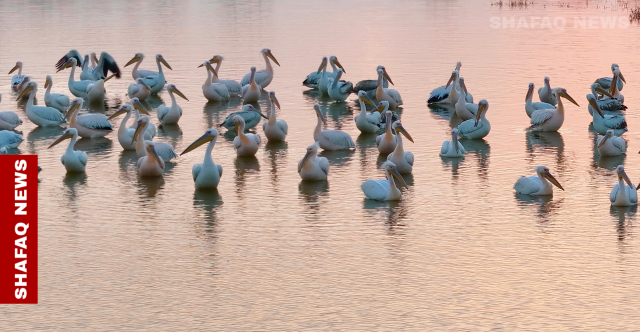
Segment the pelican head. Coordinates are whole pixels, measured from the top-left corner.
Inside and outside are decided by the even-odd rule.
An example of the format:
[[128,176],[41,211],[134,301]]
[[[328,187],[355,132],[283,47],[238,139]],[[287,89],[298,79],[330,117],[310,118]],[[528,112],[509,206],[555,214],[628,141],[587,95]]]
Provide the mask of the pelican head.
[[478,124],[481,118],[483,113],[485,113],[488,109],[488,102],[484,99],[482,99],[478,104],[478,110],[477,112],[474,126],[477,127]]
[[48,147],[48,149],[51,148],[56,145],[67,139],[70,139],[74,137],[77,137],[77,130],[74,128],[69,128],[65,130],[61,136]]
[[394,85],[390,77],[386,71],[386,68],[382,67],[381,70],[379,67],[377,70],[379,77],[384,77],[393,85]]
[[459,78],[459,83],[465,94],[469,94],[468,93],[466,86],[464,82],[464,78],[462,77]]
[[327,56],[323,57],[320,65],[317,71],[317,73],[319,73],[327,67],[328,61]]
[[277,106],[278,109],[281,109],[278,99],[277,99],[274,91],[270,91],[269,94],[269,99],[271,104]]
[[148,115],[149,115],[149,113],[140,102],[137,97],[135,97],[131,99],[130,103],[125,104],[115,113],[108,118],[108,120],[114,119],[115,118],[120,115],[128,113],[134,110],[134,108],[138,110],[141,114]]
[[300,172],[303,165],[314,156],[316,155],[319,148],[319,144],[317,141],[307,147],[306,151],[307,151],[305,155],[299,165],[298,172]]
[[554,90],[553,88],[553,93],[557,95],[556,96],[557,98],[562,97],[566,99],[571,102],[577,106],[579,106],[577,102],[570,96],[568,94],[565,88],[555,88]]
[[550,79],[547,75],[544,79],[544,82],[545,86],[550,87]]
[[603,138],[599,144],[598,143],[598,148],[605,144],[605,142],[609,139],[614,136],[614,131],[611,129],[609,129],[603,137]]
[[600,108],[597,103],[596,98],[593,94],[588,94],[587,97],[587,99],[589,103],[600,116],[600,117],[604,118],[604,116]]
[[123,67],[126,67],[132,64],[142,61],[144,58],[144,54],[142,53],[136,53],[132,59],[127,62],[127,64]]
[[56,72],[59,72],[67,68],[73,67],[77,65],[78,63],[76,58],[71,58],[59,68]]
[[[260,111],[261,110],[256,109],[253,105],[249,104],[245,104],[243,107],[242,111],[249,112],[255,112],[259,114],[262,117],[266,119],[268,119],[269,118]],[[238,115],[237,115],[232,119],[235,123],[235,118],[240,116]],[[241,117],[243,121],[245,120]]]
[[251,74],[250,77],[250,81],[253,83],[255,83],[255,81],[256,67],[254,66],[253,65],[250,69]]
[[461,66],[461,62],[458,61],[456,64],[455,70],[458,71],[460,70]]
[[385,117],[385,132],[390,133],[392,133],[392,118],[393,114],[391,111],[387,110],[386,110],[382,113]]
[[232,119],[232,120],[234,124],[235,130],[236,135],[239,135],[240,131],[240,127],[244,128],[245,124],[245,122],[243,118],[239,115],[235,115]]
[[[360,90],[358,93],[358,97],[360,101],[367,103],[372,106],[376,107],[376,105],[374,101],[370,98],[364,90]],[[376,110],[377,112],[377,109]]]
[[280,66],[278,62],[274,56],[273,57],[272,51],[268,48],[264,48],[266,49],[261,50],[261,53],[268,57],[269,58],[273,61],[279,66]]
[[612,98],[612,95],[598,83],[596,82],[597,83],[593,83],[591,87],[592,91],[594,94],[595,96],[595,93],[599,93],[605,96]]
[[611,65],[611,69],[612,73],[614,72],[616,68],[619,68],[618,64],[614,63]]
[[456,70],[454,70],[451,75],[450,78],[447,83],[445,87],[448,88],[451,83],[457,80],[458,76],[458,71]]
[[529,100],[529,98],[531,98],[533,94],[535,85],[533,84],[535,83],[531,82],[529,84],[528,91],[526,95],[525,102]]
[[65,116],[65,120],[69,118],[82,107],[84,101],[83,99],[78,97],[78,98],[73,99],[73,100],[70,105]]
[[161,63],[169,69],[172,70],[171,66],[169,65],[161,54],[157,54],[156,57],[156,62]]
[[404,135],[407,139],[413,143],[415,143],[410,135],[402,125],[400,120],[398,120],[393,123],[392,127],[396,132],[396,133]]
[[617,64],[612,64],[612,68],[611,68],[614,75],[616,75],[625,83],[626,83],[626,79],[625,81],[624,77],[620,71],[620,70]]
[[34,93],[34,95],[37,91],[37,83],[32,81],[30,82],[28,82],[25,88],[16,100],[19,100],[25,96],[30,93]]
[[198,147],[208,142],[214,141],[217,139],[218,135],[218,131],[214,128],[209,128],[201,137],[197,139],[184,150],[180,155],[183,155],[189,152],[194,150]]
[[8,74],[10,74],[17,70],[22,68],[23,64],[21,61],[18,61],[14,67],[10,70]]
[[318,118],[326,125],[326,120],[323,114],[320,109],[320,105],[317,103],[316,102],[313,106],[314,109]]
[[155,149],[155,145],[153,141],[146,141],[145,143],[145,147],[148,155],[150,156],[153,154],[157,160],[162,160],[158,155]]
[[396,166],[393,162],[389,161],[387,161],[383,163],[381,167],[389,177],[393,177],[398,183],[399,184],[404,187],[408,187],[406,183],[398,171],[397,172]]
[[346,74],[346,71],[339,61],[336,56],[331,56],[330,59],[331,63],[332,63],[338,67],[339,68],[343,69],[343,70]]
[[217,73],[213,67],[211,66],[210,62],[207,61],[203,63],[203,66],[205,66],[207,70],[211,72],[215,77],[219,77],[217,75]]
[[341,68],[340,67],[337,71],[336,76],[334,81],[334,85],[338,83],[344,72],[345,71]]
[[133,144],[137,139],[138,135],[142,132],[150,121],[150,117],[147,115],[143,115],[138,119],[137,123],[137,127],[136,130],[133,135],[132,140],[130,144]]
[[564,191],[563,187],[560,184],[550,172],[548,168],[545,166],[537,166],[533,169],[538,175],[539,176],[544,178],[560,189]]
[[631,188],[634,188],[634,186],[631,182],[624,169],[624,166],[622,165],[618,165],[620,166],[617,166],[616,170],[619,182],[620,180],[624,180]]
[[219,55],[214,55],[209,61],[211,62],[209,63],[214,63],[218,64],[222,62],[224,60],[223,56]]
[[46,78],[44,88],[47,89],[51,84],[52,86],[52,79],[51,75],[47,75]]
[[453,128],[451,131],[452,138],[452,142],[456,151],[456,153],[459,153],[458,138],[458,130],[457,128]]
[[136,81],[136,83],[140,85],[144,88],[148,90],[151,88],[146,84],[142,78],[137,78]]
[[174,84],[168,84],[166,88],[168,92],[173,93],[188,101],[188,98],[180,91],[177,88]]

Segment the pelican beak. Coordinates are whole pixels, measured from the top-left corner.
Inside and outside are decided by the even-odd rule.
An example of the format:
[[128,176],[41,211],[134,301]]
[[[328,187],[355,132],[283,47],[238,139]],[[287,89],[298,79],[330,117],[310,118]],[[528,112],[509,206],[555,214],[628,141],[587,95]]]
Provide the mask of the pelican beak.
[[598,148],[605,144],[605,143],[611,136],[611,134],[607,132],[603,138],[603,139],[600,143],[599,145],[598,143]]
[[[367,103],[372,106],[375,107],[376,107],[376,105],[374,101],[366,94],[362,95],[364,96],[359,97],[363,102]],[[375,111],[378,111],[378,108],[376,108]],[[380,108],[380,112],[382,109],[384,108]]]
[[234,131],[236,135],[236,137],[239,133],[239,124],[240,123],[236,122],[234,124]]
[[55,72],[59,72],[67,68],[69,68],[73,66],[73,62],[72,59],[68,61]]
[[69,133],[65,133],[55,141],[48,147],[48,149],[51,148],[56,145],[67,139],[71,139],[73,136],[73,135]]
[[12,73],[18,69],[19,69],[19,65],[17,63],[9,72],[8,74],[11,74]]
[[158,61],[165,65],[168,69],[172,70],[171,66],[167,63],[165,59],[162,56],[158,58]]
[[595,99],[589,99],[588,101],[591,106],[597,111],[600,116],[600,117],[604,118],[604,117],[599,106],[598,107],[597,103]]
[[21,94],[20,94],[16,100],[19,100],[29,93],[33,90],[34,90],[34,87],[31,85],[29,86],[23,90]]
[[44,88],[47,89],[50,84],[50,80],[46,79],[48,80],[45,80]]
[[161,159],[158,155],[155,149],[155,147],[150,147],[149,149],[152,154],[153,152],[153,154],[158,160],[162,160]]
[[483,103],[484,104],[479,104],[479,107],[476,116],[474,127],[478,127],[477,126],[480,120],[482,112],[483,112],[487,109],[487,105]]
[[621,72],[619,75],[619,76],[621,80],[625,83],[627,83],[623,75],[622,74]]
[[407,139],[413,143],[414,143],[413,139],[403,126],[401,124],[396,126],[396,130],[403,134]]
[[462,79],[460,82],[460,84],[465,94],[469,94],[468,93],[466,86],[466,85]]
[[319,73],[325,68],[326,68],[328,62],[329,61],[325,58],[324,57],[317,71],[317,73]]
[[183,151],[180,155],[183,155],[189,152],[194,150],[198,147],[206,143],[211,141],[217,137],[213,135],[212,135],[207,131],[205,134],[196,140]]
[[146,109],[140,102],[141,101],[137,100],[132,102],[132,106],[141,113],[147,115],[149,115],[149,113]]
[[445,87],[446,88],[448,88],[450,84],[454,81],[455,81],[456,77],[456,74],[454,73],[453,72]]
[[383,75],[389,82],[390,83],[393,85],[394,85],[393,81],[391,79],[386,70],[386,68],[384,68],[383,71]]
[[631,181],[627,175],[624,169],[620,172],[619,171],[619,176],[621,176],[624,180],[631,188],[635,188]]
[[109,76],[104,79],[104,82],[107,82],[108,81],[116,75],[117,74],[113,74]]
[[452,132],[452,142],[454,145],[457,154],[458,153],[461,151],[459,151],[458,140],[458,136],[457,132]]
[[313,151],[307,151],[307,152],[302,160],[300,164],[301,166],[305,164],[308,159],[313,155]]
[[271,103],[275,104],[279,110],[280,108],[281,110],[281,107],[278,100],[277,99],[275,95],[271,96],[270,97]]
[[548,171],[546,171],[540,174],[554,185],[560,189],[564,191],[564,189],[556,179]]
[[561,96],[567,99],[567,100],[571,102],[577,106],[579,106],[577,102],[570,96],[568,94],[566,91],[561,91],[559,94],[559,96]]
[[609,97],[612,98],[612,95],[606,90],[600,87],[597,87],[596,86],[595,91],[601,94]]
[[142,80],[141,79],[140,84],[148,89],[150,89],[149,85],[144,82],[144,80]]
[[400,185],[404,187],[408,187],[406,183],[403,178],[397,170],[396,168],[392,168],[391,170],[390,168],[390,174],[397,180]]
[[74,101],[68,110],[65,116],[65,120],[67,119],[79,108],[80,104],[75,102]]
[[135,56],[130,60],[127,63],[124,67],[126,67],[130,65],[140,61],[141,59],[141,57],[140,57],[136,55],[137,56]]
[[315,110],[317,115],[326,126],[326,120],[319,107],[320,106],[318,106],[314,107]]
[[249,110],[252,111],[257,112],[260,116],[266,119],[270,119],[267,116],[262,113],[262,112],[251,105],[248,106],[250,107]]
[[107,120],[111,120],[119,116],[128,112],[128,111],[125,107],[121,107],[117,112],[110,116]]
[[346,71],[337,58],[334,60],[334,64],[343,70],[343,71],[346,75]]
[[139,134],[143,129],[143,127],[147,127],[143,125],[142,126],[141,122],[138,122],[138,125],[133,135],[132,140],[130,144],[132,144],[136,141]]
[[384,106],[382,103],[378,103],[377,108],[372,111],[376,111],[382,113],[385,107]]
[[180,91],[175,87],[174,86],[171,90],[171,91],[179,96],[184,99],[188,101],[188,98]]
[[[525,102],[529,100],[532,96],[534,91],[534,87],[530,85],[528,91],[526,95]],[[466,94],[466,91],[465,92]]]
[[96,65],[99,61],[99,60],[95,54],[93,54],[93,58],[96,63]]
[[267,57],[268,57],[272,60],[279,66],[280,66],[278,62],[271,52],[272,51],[270,51],[266,53]]

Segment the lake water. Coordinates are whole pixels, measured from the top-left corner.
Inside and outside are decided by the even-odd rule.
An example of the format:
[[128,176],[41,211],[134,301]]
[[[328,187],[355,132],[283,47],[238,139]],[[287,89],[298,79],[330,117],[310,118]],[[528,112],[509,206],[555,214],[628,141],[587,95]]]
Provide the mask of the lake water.
[[[171,143],[178,152],[241,106],[239,100],[209,105],[200,90],[206,74],[198,65],[216,53],[225,56],[219,76],[238,80],[253,66],[264,67],[259,51],[268,46],[282,66],[275,68],[275,77],[268,89],[275,91],[283,109],[277,115],[290,125],[286,144],[265,146],[265,136],[255,159],[236,159],[231,135],[220,135],[212,159],[225,168],[217,193],[194,191],[191,166],[203,160],[204,147],[171,162],[163,179],[139,179],[135,170],[135,153],[123,153],[114,132],[105,139],[81,140],[75,147],[89,154],[86,175],[67,175],[59,159],[65,148],[46,149],[63,130],[35,128],[11,96],[8,75],[0,83],[3,98],[0,109],[17,111],[25,122],[19,129],[26,139],[15,153],[40,155],[39,305],[33,306],[0,306],[0,330],[165,331],[580,331],[637,331],[640,321],[640,238],[636,233],[636,209],[610,208],[609,193],[617,179],[613,168],[623,162],[633,182],[640,181],[638,90],[640,30],[635,24],[611,28],[574,26],[574,17],[628,17],[628,12],[617,2],[539,2],[526,8],[492,7],[490,1],[396,1],[380,2],[221,1],[211,4],[204,1],[114,1],[107,3],[72,1],[54,3],[9,1],[0,2],[0,65],[5,73],[19,60],[24,61],[24,72],[40,84],[39,102],[43,103],[44,77],[53,74],[54,92],[67,93],[68,70],[55,74],[54,63],[69,50],[109,52],[123,69],[123,79],[107,81],[107,116],[128,100],[126,90],[131,81],[130,67],[122,67],[137,51],[147,54],[141,68],[155,69],[152,56],[160,52],[174,69],[164,73],[191,101],[179,101],[184,112],[179,126],[159,128],[156,140]],[[385,65],[404,101],[401,119],[416,143],[405,142],[405,149],[414,152],[416,162],[402,201],[385,203],[366,202],[359,186],[365,179],[383,177],[374,137],[359,136],[352,117],[360,110],[352,95],[344,105],[320,100],[328,121],[326,128],[345,130],[357,141],[355,152],[325,153],[331,164],[328,182],[302,184],[296,166],[313,140],[315,97],[300,84],[307,74],[317,68],[322,56],[336,55],[348,72],[343,78],[354,82],[376,77],[376,65]],[[492,131],[484,141],[463,143],[470,152],[461,160],[442,160],[438,155],[442,142],[450,137],[451,113],[428,109],[426,101],[431,90],[445,83],[458,60],[462,62],[462,75],[476,100],[488,99]],[[622,92],[626,96],[629,150],[627,158],[600,159],[594,147],[595,136],[585,97],[594,78],[609,76],[611,63],[618,63],[628,83]],[[541,86],[544,76],[550,76],[552,85],[565,87],[581,106],[569,105],[564,125],[558,133],[530,134],[523,103],[529,81]],[[520,175],[530,176],[535,165],[547,165],[566,191],[556,190],[553,198],[525,199],[514,196],[513,185]],[[510,19],[531,21],[532,17],[548,18],[555,28],[510,27]],[[506,28],[491,25],[506,18]],[[169,103],[166,92],[159,97]]]

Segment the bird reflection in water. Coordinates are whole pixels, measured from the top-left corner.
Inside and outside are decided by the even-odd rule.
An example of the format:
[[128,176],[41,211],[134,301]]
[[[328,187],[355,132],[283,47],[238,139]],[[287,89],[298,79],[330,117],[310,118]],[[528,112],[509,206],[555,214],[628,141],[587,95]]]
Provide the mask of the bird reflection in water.
[[348,165],[356,151],[350,150],[338,150],[334,151],[324,150],[318,154],[319,157],[323,157],[327,158],[332,168],[335,166],[340,167]]
[[203,218],[205,222],[205,224],[203,228],[205,233],[211,237],[215,238],[215,229],[218,219],[217,213],[223,205],[223,201],[217,189],[212,190],[195,190],[193,200],[193,205],[200,208],[204,214]]
[[404,222],[410,214],[409,208],[406,202],[406,197],[402,200],[388,201],[380,201],[365,199],[364,202],[364,210],[369,216],[371,220],[379,220],[384,216],[385,225],[390,235],[396,234],[398,229],[406,226]]
[[478,173],[479,177],[483,180],[488,180],[489,161],[490,151],[490,145],[486,141],[482,139],[478,140],[472,140],[464,139],[459,141],[463,146],[467,152],[464,158],[474,157],[477,161],[477,165]]
[[611,205],[610,209],[610,213],[613,219],[616,224],[617,237],[619,244],[624,244],[625,240],[630,234],[630,230],[632,226],[632,221],[635,217],[637,210],[637,205],[633,206],[621,207]]
[[277,191],[279,187],[276,185],[278,182],[278,167],[286,164],[287,148],[288,146],[286,142],[280,141],[268,141],[265,146],[266,158],[269,160],[271,168],[270,171],[271,181],[275,191]]
[[450,123],[452,118],[455,113],[455,108],[452,106],[446,105],[430,104],[432,105],[428,105],[428,107],[433,118],[437,120],[442,120],[446,121]]
[[240,110],[241,102],[238,98],[233,98],[227,101],[219,102],[208,102],[204,105],[203,110],[203,114],[205,117],[205,121],[207,124],[207,128],[217,127],[223,122],[227,115],[233,112]]
[[[37,154],[36,147],[36,142],[41,143],[48,139],[54,139],[60,137],[65,128],[58,126],[53,126],[51,127],[37,127],[28,133],[26,137],[27,147],[27,153],[32,154]],[[47,143],[50,144],[51,142]]]
[[565,144],[562,135],[558,132],[526,131],[526,150],[529,154],[530,157],[529,162],[530,165],[538,164],[535,160],[536,154],[540,153],[544,155],[549,155],[556,154],[556,161],[557,165],[564,164],[565,160],[564,149]]
[[309,211],[309,213],[319,218],[322,217],[320,210],[323,203],[328,195],[329,191],[329,184],[327,180],[319,181],[310,181],[302,180],[299,185],[299,190],[300,196],[303,200],[302,205],[304,209]]
[[360,163],[360,167],[361,175],[365,176],[369,174],[372,168],[377,166],[371,165],[368,155],[380,155],[376,147],[376,138],[378,134],[367,134],[361,133],[356,139],[355,143],[356,145],[356,149]]
[[162,98],[158,95],[154,95],[152,94],[144,100],[140,101],[147,110],[156,109],[161,105],[165,103],[164,102]]
[[[157,127],[158,131],[158,137],[167,138],[171,145],[175,146],[177,144],[182,141],[182,136],[183,132],[178,124],[164,124]],[[167,141],[166,139],[161,141]]]
[[330,118],[334,121],[335,125],[331,129],[338,130],[342,130],[345,124],[345,121],[350,122],[348,121],[353,120],[353,113],[351,107],[348,103],[332,103],[327,106],[322,104],[320,107],[321,111],[325,116],[326,118]]
[[537,217],[539,224],[543,225],[550,221],[557,210],[559,210],[563,204],[564,198],[561,198],[554,200],[553,195],[537,196],[519,194],[515,194],[515,197],[520,208],[529,210],[535,210],[535,216]]
[[96,153],[105,155],[109,154],[113,147],[113,143],[111,139],[104,137],[100,137],[98,138],[82,138],[77,141],[75,145],[75,149],[80,151],[84,151],[92,154]]
[[151,177],[144,177],[138,176],[138,188],[139,196],[145,199],[148,198],[154,198],[158,193],[164,186],[165,182],[163,176]]
[[134,181],[137,177],[137,169],[136,165],[138,158],[137,154],[135,150],[121,150],[118,161],[120,167],[120,179],[126,182],[130,182]]
[[104,114],[109,107],[108,100],[106,97],[104,100],[100,101],[96,101],[92,103],[87,100],[89,99],[85,99],[83,105],[85,105],[87,110],[88,111],[92,113],[102,113]]
[[87,174],[84,172],[69,172],[65,174],[63,179],[63,183],[65,187],[65,196],[68,200],[70,204],[75,204],[78,196],[78,192],[86,187],[87,179]]
[[258,173],[260,169],[260,165],[258,159],[254,156],[245,156],[241,157],[236,157],[234,162],[235,168],[235,175],[234,179],[237,190],[237,194],[238,198],[242,201],[244,200],[244,191],[246,179],[246,176],[253,173]]

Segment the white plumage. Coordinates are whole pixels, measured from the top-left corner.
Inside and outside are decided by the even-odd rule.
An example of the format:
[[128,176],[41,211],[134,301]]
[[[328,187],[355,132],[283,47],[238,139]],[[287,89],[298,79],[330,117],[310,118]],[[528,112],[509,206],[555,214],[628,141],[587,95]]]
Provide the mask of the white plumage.
[[138,119],[137,123],[137,127],[132,139],[135,140],[135,144],[136,152],[139,158],[145,157],[148,153],[146,145],[147,143],[151,142],[154,144],[154,148],[155,154],[161,158],[165,162],[169,161],[174,158],[178,157],[172,146],[167,143],[161,142],[156,142],[149,140],[145,140],[142,133],[145,133],[146,129],[150,122],[150,116],[144,115]]
[[395,164],[397,169],[400,174],[408,174],[412,172],[412,168],[414,163],[414,157],[413,153],[404,150],[402,137],[399,133],[404,133],[409,138],[410,138],[409,134],[405,131],[399,120],[393,123],[394,128],[398,134],[395,135],[396,145],[394,151],[387,156],[387,160]]
[[205,154],[203,163],[195,164],[192,168],[192,174],[195,184],[196,189],[216,189],[222,175],[222,166],[214,164],[211,154],[216,142],[218,135],[218,131],[214,128],[211,128],[205,132],[206,133],[195,141],[180,154],[183,155],[208,142],[209,142]]
[[202,87],[203,94],[207,100],[213,102],[217,102],[230,99],[230,95],[228,89],[224,84],[216,83],[212,83],[212,75],[217,75],[208,61],[202,64],[207,68],[207,78],[205,82]]
[[23,140],[22,136],[12,131],[6,130],[0,130],[0,147],[8,149],[16,148],[21,144]]
[[370,104],[375,107],[375,103],[371,100],[366,91],[362,90],[358,92],[358,96],[360,105],[360,113],[354,117],[354,119],[356,126],[362,133],[366,133],[370,134],[379,132],[383,128],[381,124],[381,113],[375,110],[371,113],[367,112],[365,102]]
[[242,99],[244,103],[257,103],[261,95],[262,87],[256,83],[255,78],[256,71],[256,67],[252,66],[251,69],[251,74],[249,84],[242,87],[241,93]]
[[[279,66],[280,66],[278,62],[272,53],[270,49],[266,48],[260,51],[264,59],[266,65],[265,69],[258,70],[255,75],[255,79],[256,83],[264,89],[270,84],[273,78],[274,74],[273,68],[270,62],[271,59]],[[242,79],[240,83],[243,86],[248,85],[251,73],[247,73]]]
[[[459,87],[458,82],[456,82],[457,77],[460,74],[461,62],[457,62],[456,67],[450,78],[448,83],[444,86],[441,86],[435,89],[431,92],[427,102],[430,104],[444,104],[448,103],[453,104],[458,100],[457,96],[457,92],[459,92]],[[473,103],[473,96],[468,92],[465,97],[466,97],[466,102]],[[449,84],[454,81],[454,84]],[[451,93],[454,96],[450,96]]]
[[404,103],[403,102],[399,92],[393,89],[383,87],[383,76],[385,77],[393,84],[392,80],[385,71],[381,69],[378,69],[378,86],[376,90],[376,98],[379,102],[384,101],[388,101],[391,108],[396,108]]
[[526,177],[523,176],[518,179],[514,186],[516,193],[520,194],[536,196],[552,195],[553,191],[552,184],[563,190],[562,186],[558,182],[550,173],[548,168],[544,166],[535,166],[534,171],[538,176]]
[[344,101],[349,95],[352,92],[353,86],[351,82],[343,81],[339,79],[342,77],[343,71],[342,69],[338,69],[337,73],[335,78],[330,78],[329,83],[327,87],[327,91],[330,98],[333,100],[340,102]]
[[251,133],[244,133],[244,128],[245,124],[244,119],[240,116],[237,115],[233,117],[233,121],[235,124],[236,132],[236,136],[233,141],[233,146],[236,151],[237,156],[254,156],[258,150],[261,140],[259,136]]
[[550,86],[550,81],[549,77],[545,77],[544,80],[544,84],[538,91],[540,101],[550,104],[555,106],[556,105],[558,101],[558,96],[553,94],[553,90]]
[[161,91],[164,87],[166,83],[165,74],[164,76],[162,65],[166,66],[168,69],[172,70],[171,66],[167,62],[161,54],[157,54],[155,58],[158,69],[158,71],[141,70],[137,68],[144,58],[144,56],[142,53],[138,53],[124,66],[126,67],[134,63],[136,63],[132,72],[132,75],[134,79],[142,78],[144,83],[149,87],[151,94],[156,94]]
[[83,104],[83,98],[77,98],[73,100],[65,118],[70,118],[69,125],[70,128],[75,128],[79,136],[83,137],[92,138],[103,137],[112,132],[113,128],[112,125],[104,114],[100,114],[90,113],[79,115],[79,111]]
[[623,165],[619,165],[616,169],[616,171],[618,178],[618,182],[613,188],[610,194],[610,201],[613,206],[633,206],[637,205],[637,190],[628,177],[624,169]]
[[[118,140],[120,144],[124,150],[135,150],[135,143],[132,143],[133,138],[137,127],[137,121],[139,116],[134,108],[131,104],[125,104],[118,111],[108,118],[108,121],[122,114],[126,114],[119,126],[118,131]],[[155,127],[150,126],[146,128],[144,135],[144,140],[151,140],[155,136],[150,133],[148,129]],[[136,118],[133,125],[131,127],[127,127],[127,123],[133,112],[136,112]],[[137,102],[137,99],[134,100]],[[132,103],[134,102],[132,99]]]
[[529,86],[528,91],[526,97],[525,110],[527,115],[531,118],[533,113],[537,110],[546,109],[555,109],[555,106],[551,104],[543,102],[532,102],[532,98],[534,91],[534,83],[529,83]]
[[157,108],[157,117],[161,124],[177,124],[180,119],[182,115],[182,108],[178,105],[174,94],[176,94],[182,98],[188,101],[184,94],[176,88],[174,84],[168,84],[167,87],[167,91],[171,99],[171,106],[161,105]]
[[627,148],[625,140],[615,135],[613,130],[607,130],[606,134],[597,140],[597,149],[600,155],[604,157],[614,156],[618,156],[626,153]]
[[[16,113],[12,111],[0,111],[0,130],[13,130],[18,126],[22,124],[22,121]],[[0,94],[0,102],[2,98],[2,94]]]
[[68,128],[63,134],[62,136],[52,143],[49,147],[50,148],[54,146],[67,139],[70,139],[70,142],[65,152],[61,157],[61,162],[64,166],[67,172],[84,172],[88,159],[86,152],[80,151],[75,151],[74,146],[76,142],[78,137],[78,131],[74,128]]
[[320,65],[317,71],[311,72],[306,78],[303,82],[303,85],[312,88],[316,89],[319,88],[319,84],[320,80],[323,76],[323,71],[326,72],[327,61],[327,57],[323,57]]
[[18,99],[22,98],[24,95],[29,94],[29,98],[25,107],[27,118],[35,124],[39,126],[56,126],[64,122],[64,117],[57,109],[50,107],[34,106],[34,99],[37,93],[37,83],[32,81],[28,83]]
[[603,135],[609,130],[613,130],[616,136],[620,136],[622,134],[627,131],[627,124],[624,115],[620,114],[616,114],[612,115],[610,114],[604,115],[598,105],[595,96],[591,94],[586,96],[590,106],[595,110],[592,114],[593,118],[593,126],[596,132]]
[[478,104],[478,110],[475,119],[467,120],[459,124],[458,129],[459,137],[467,139],[481,139],[487,136],[491,130],[491,126],[485,115],[487,111],[489,106],[487,101],[483,99]]
[[216,75],[212,79],[212,83],[219,83],[225,85],[231,96],[240,96],[242,91],[242,85],[238,82],[233,80],[225,79],[219,79],[220,71],[221,64],[224,59],[221,55],[215,55],[208,61],[211,63],[217,63],[215,70]]
[[156,150],[156,142],[150,141],[144,141],[144,149],[143,151],[145,155],[139,158],[136,164],[139,175],[145,177],[153,177],[162,176],[164,172],[165,163],[159,154]]
[[52,77],[47,74],[45,84],[45,104],[47,107],[51,107],[55,108],[61,112],[65,112],[70,104],[70,98],[63,94],[51,93],[52,83]]
[[140,100],[144,100],[150,96],[151,92],[150,87],[146,85],[146,84],[142,78],[137,78],[134,83],[130,84],[127,91],[127,97],[132,98],[136,97]]
[[531,116],[532,129],[543,131],[556,131],[561,128],[564,121],[564,107],[560,97],[565,98],[577,106],[579,106],[572,97],[569,96],[564,88],[556,88],[552,90],[552,94],[556,96],[557,107],[553,109],[543,109],[534,111]]
[[317,124],[314,130],[313,137],[316,142],[318,142],[319,146],[325,150],[347,150],[356,147],[350,135],[342,131],[336,130],[322,130],[322,123],[326,124],[326,121],[321,111],[318,102],[313,106],[317,116]]
[[276,106],[280,107],[274,91],[269,91],[270,113],[267,121],[263,123],[263,130],[268,141],[284,141],[288,132],[288,127],[287,123],[283,120],[276,118]]
[[466,87],[464,83],[464,79],[460,76],[459,81],[461,87],[461,91],[459,91],[458,96],[458,100],[455,105],[455,111],[458,117],[463,121],[473,119],[475,118],[478,110],[478,105],[471,103],[466,102]]
[[21,93],[25,87],[23,83],[27,77],[27,76],[22,74],[22,70],[23,64],[21,61],[18,61],[14,67],[10,70],[8,74],[12,73],[16,70],[18,70],[18,73],[16,75],[12,76],[11,82],[11,86],[13,90],[19,93]]
[[329,163],[326,157],[318,157],[317,154],[319,146],[318,142],[315,142],[307,148],[307,151],[304,157],[299,161],[298,166],[298,172],[302,180],[319,181],[326,180],[329,170]]
[[402,194],[396,183],[397,180],[401,185],[406,187],[406,184],[393,163],[389,161],[387,161],[382,164],[382,168],[385,172],[386,180],[374,180],[370,179],[365,181],[361,186],[361,188],[367,199],[384,201],[389,200],[402,200]]
[[458,140],[458,128],[453,128],[451,132],[452,136],[452,140],[450,141],[448,140],[443,142],[440,153],[440,156],[445,157],[463,157],[466,152],[462,144]]

